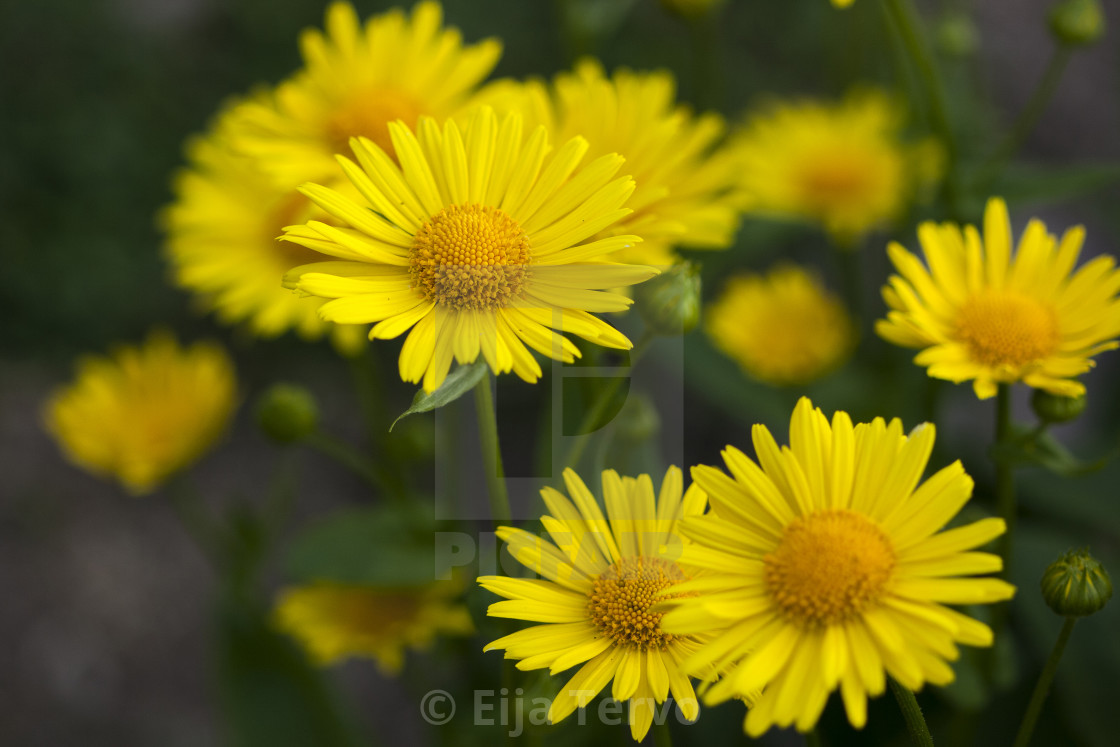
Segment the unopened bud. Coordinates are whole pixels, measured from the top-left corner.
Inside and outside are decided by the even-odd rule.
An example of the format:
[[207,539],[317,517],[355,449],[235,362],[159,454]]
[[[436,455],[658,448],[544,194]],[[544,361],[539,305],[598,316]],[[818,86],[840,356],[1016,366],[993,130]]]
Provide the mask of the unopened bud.
[[258,398],[256,417],[258,425],[264,434],[273,441],[282,444],[294,443],[302,440],[317,430],[319,416],[318,407],[312,394],[302,387],[289,384],[275,384]]
[[686,334],[696,327],[700,319],[701,305],[701,284],[698,267],[690,262],[681,262],[654,278],[638,286],[635,290],[636,303],[641,316],[653,331],[663,336],[676,336]]
[[1050,31],[1060,42],[1071,45],[1092,45],[1104,35],[1106,26],[1104,13],[1099,0],[1063,0],[1051,8],[1049,19]]
[[1032,395],[1031,404],[1036,415],[1045,423],[1062,423],[1071,421],[1080,416],[1087,406],[1087,399],[1085,394],[1072,397],[1054,394],[1037,388]]
[[1101,610],[1112,596],[1112,586],[1110,578],[1104,567],[1090,555],[1087,548],[1066,553],[1048,567],[1044,573],[1041,583],[1042,594],[1047,604],[1055,613],[1067,617],[1083,617]]

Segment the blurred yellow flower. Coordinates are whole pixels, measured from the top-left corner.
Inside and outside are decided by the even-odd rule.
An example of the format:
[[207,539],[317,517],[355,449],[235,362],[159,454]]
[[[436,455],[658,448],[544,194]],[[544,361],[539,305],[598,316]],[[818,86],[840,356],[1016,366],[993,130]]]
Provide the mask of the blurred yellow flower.
[[356,136],[367,137],[392,155],[388,124],[401,119],[412,128],[423,114],[442,120],[456,112],[495,65],[501,53],[501,44],[492,38],[473,45],[464,45],[458,30],[442,28],[442,10],[439,2],[418,2],[408,19],[399,8],[374,17],[363,26],[350,3],[333,2],[326,12],[325,33],[309,28],[300,38],[304,67],[277,87],[274,93],[240,110],[235,149],[252,157],[285,188],[307,181],[322,182],[337,175],[336,153],[350,154],[349,139]]
[[360,165],[340,156],[346,173],[363,199],[356,202],[327,187],[309,184],[301,191],[343,225],[336,227],[317,221],[288,228],[283,238],[342,260],[308,265],[292,271],[286,282],[302,292],[333,299],[320,308],[322,318],[345,324],[375,323],[369,338],[392,339],[411,329],[400,354],[400,376],[430,392],[442,383],[454,359],[464,365],[482,356],[494,373],[512,372],[532,383],[543,373],[529,349],[569,363],[581,353],[562,333],[571,333],[602,346],[629,350],[631,342],[615,328],[587,312],[624,311],[631,299],[602,289],[629,286],[656,275],[654,268],[607,262],[608,255],[642,240],[634,235],[621,235],[588,242],[592,236],[631,213],[623,206],[635,187],[631,177],[614,178],[624,159],[611,153],[577,169],[588,147],[585,139],[573,138],[552,151],[543,126],[525,134],[521,115],[511,112],[499,119],[489,107],[478,107],[463,128],[450,119],[442,128],[432,119],[421,117],[416,135],[400,121],[389,125],[400,167],[375,142],[359,137],[350,143]]
[[823,287],[818,279],[797,266],[780,264],[765,275],[741,275],[730,278],[719,298],[708,307],[705,317],[706,329],[716,346],[737,362],[749,376],[769,384],[782,386],[807,383],[836,369],[851,354],[856,338],[856,330],[842,302]]
[[774,102],[752,116],[731,140],[739,159],[740,186],[753,203],[749,207],[758,213],[818,221],[839,243],[851,244],[868,231],[899,217],[911,202],[941,177],[943,152],[932,138],[911,145],[902,140],[903,112],[884,92],[860,89],[836,104],[810,100]]
[[462,590],[461,582],[440,580],[421,587],[385,588],[324,582],[283,590],[272,613],[277,627],[297,639],[316,663],[324,667],[349,657],[372,657],[385,674],[398,674],[403,666],[405,649],[424,650],[440,635],[467,636],[475,631],[467,608],[456,600]]
[[882,290],[890,311],[875,327],[880,336],[900,346],[924,349],[913,359],[933,377],[958,383],[972,379],[975,393],[981,400],[995,395],[998,384],[1018,382],[1062,396],[1077,396],[1085,392],[1084,384],[1072,378],[1090,370],[1096,353],[1117,348],[1120,331],[1120,273],[1112,256],[1098,256],[1073,273],[1084,239],[1083,227],[1070,228],[1058,241],[1037,218],[1030,221],[1014,252],[1007,207],[1001,198],[991,198],[986,207],[983,238],[974,226],[968,225],[922,223],[918,233],[928,268],[913,254],[894,242],[888,248],[889,255],[898,272]]
[[850,6],[855,0],[830,0],[834,7],[841,8],[846,8]]
[[507,599],[490,605],[488,615],[544,623],[505,636],[487,645],[485,650],[504,649],[506,658],[519,660],[516,667],[524,671],[548,667],[552,675],[582,664],[551,703],[548,720],[555,724],[586,705],[613,679],[612,698],[629,702],[629,721],[633,738],[641,742],[653,721],[654,703],[663,703],[671,692],[686,719],[695,720],[700,710],[692,684],[680,668],[681,661],[695,653],[710,631],[684,636],[667,635],[660,627],[661,614],[649,610],[657,600],[677,596],[668,590],[692,577],[687,566],[677,564],[684,542],[676,530],[682,518],[703,514],[707,502],[703,492],[693,487],[684,493],[681,469],[670,467],[656,496],[650,476],[622,477],[612,470],[601,473],[607,517],[603,515],[596,498],[571,468],[563,474],[570,498],[549,487],[541,491],[550,515],[541,518],[552,542],[518,528],[502,527],[497,532],[517,560],[544,579],[483,576],[477,580],[485,588]]
[[328,217],[295,189],[297,183],[282,188],[264,174],[255,160],[239,154],[230,146],[231,130],[244,108],[260,105],[252,101],[235,104],[220,114],[210,133],[191,142],[188,148],[189,167],[178,174],[174,183],[175,201],[164,210],[160,218],[167,235],[165,247],[178,285],[197,294],[202,305],[215,311],[220,320],[228,324],[245,322],[254,334],[271,338],[292,329],[304,339],[316,339],[329,331],[338,347],[352,351],[364,341],[360,327],[337,326],[321,320],[317,311],[323,300],[298,296],[283,288],[280,280],[289,269],[318,259],[318,254],[297,245],[276,240],[283,227],[315,218],[324,220]]
[[831,692],[839,688],[850,723],[858,729],[866,723],[867,697],[883,693],[887,674],[911,691],[928,682],[944,686],[955,678],[948,662],[959,658],[958,644],[990,647],[994,636],[988,626],[947,606],[993,603],[1011,598],[1016,588],[995,577],[968,578],[1001,570],[1000,557],[974,550],[1006,531],[1003,519],[992,518],[940,532],[969,499],[974,485],[958,460],[919,485],[934,443],[935,426],[925,423],[905,436],[899,419],[855,425],[842,410],[829,420],[804,397],[793,410],[789,446],[780,449],[765,426],[756,425],[752,434],[758,463],[731,446],[722,453],[731,476],[712,466],[693,467],[693,478],[710,499],[712,512],[680,522],[682,534],[694,541],[683,548],[682,561],[708,570],[709,576],[680,584],[681,595],[665,604],[662,630],[678,635],[723,631],[683,663],[687,672],[700,675],[714,668],[728,673],[703,691],[706,704],[761,693],[750,707],[743,727],[754,738],[774,726],[813,729]]
[[141,347],[121,347],[110,357],[89,357],[79,361],[76,381],[54,393],[45,407],[46,426],[71,461],[94,474],[117,479],[129,492],[139,495],[151,492],[173,473],[191,464],[212,446],[225,427],[235,407],[236,385],[233,364],[223,350],[215,344],[198,343],[184,350],[168,333],[157,332]]
[[725,148],[719,146],[726,127],[722,118],[713,112],[695,116],[686,106],[676,103],[674,76],[668,72],[634,72],[621,68],[608,79],[598,61],[583,59],[572,72],[557,75],[550,86],[536,79],[523,83],[505,80],[495,82],[479,93],[479,99],[492,103],[498,109],[512,108],[525,114],[527,124],[544,124],[555,139],[564,140],[580,135],[590,143],[589,158],[617,152],[626,159],[626,168],[638,185],[628,204],[633,214],[600,233],[599,237],[635,232],[644,242],[619,254],[619,260],[667,267],[675,261],[674,246],[696,249],[724,249],[732,243],[739,223],[740,201],[734,193],[736,165]]

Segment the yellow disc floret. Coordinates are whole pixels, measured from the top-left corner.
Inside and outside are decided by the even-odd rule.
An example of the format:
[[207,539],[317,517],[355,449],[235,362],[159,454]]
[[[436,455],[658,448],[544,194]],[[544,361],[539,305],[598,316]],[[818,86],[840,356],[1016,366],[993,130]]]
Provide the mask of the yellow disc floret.
[[588,596],[588,610],[592,623],[618,645],[633,646],[643,650],[652,648],[664,650],[675,637],[662,631],[660,625],[662,614],[651,612],[650,608],[655,602],[673,598],[680,595],[658,595],[664,589],[686,579],[674,562],[652,557],[629,557],[621,559],[611,566],[596,579]]
[[1012,365],[1019,366],[1047,357],[1054,352],[1060,339],[1055,311],[1046,304],[1028,296],[1002,291],[991,291],[971,298],[961,307],[957,320],[957,335],[967,346],[974,359],[990,366]]
[[854,616],[880,598],[895,567],[896,557],[888,537],[870,518],[846,509],[829,509],[796,519],[788,525],[777,549],[764,557],[766,583],[774,599],[790,621],[805,627],[834,624]]
[[415,286],[431,300],[457,310],[485,310],[503,308],[522,293],[529,275],[530,248],[528,239],[519,224],[499,208],[481,205],[452,205],[442,210],[426,222],[415,235],[409,259],[411,276]]

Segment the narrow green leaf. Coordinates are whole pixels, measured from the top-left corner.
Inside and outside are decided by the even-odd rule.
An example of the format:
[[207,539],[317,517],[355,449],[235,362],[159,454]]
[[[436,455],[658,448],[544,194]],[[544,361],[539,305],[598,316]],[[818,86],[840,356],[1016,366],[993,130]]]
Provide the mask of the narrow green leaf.
[[390,427],[390,433],[400,420],[412,414],[428,412],[451,403],[472,390],[482,379],[488,371],[488,366],[485,360],[481,358],[473,363],[459,366],[448,375],[441,386],[431,393],[425,393],[422,388],[417,392],[410,407],[396,419]]

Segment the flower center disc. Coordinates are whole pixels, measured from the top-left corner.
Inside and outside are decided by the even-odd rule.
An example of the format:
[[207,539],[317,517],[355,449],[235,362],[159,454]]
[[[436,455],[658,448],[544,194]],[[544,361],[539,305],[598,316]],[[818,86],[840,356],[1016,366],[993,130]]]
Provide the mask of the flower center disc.
[[763,558],[767,585],[773,598],[789,619],[809,627],[838,623],[855,615],[879,599],[891,575],[896,561],[889,539],[877,525],[863,515],[844,509],[831,509],[796,519],[788,525],[778,548]]
[[622,559],[603,572],[594,582],[588,597],[588,612],[594,625],[617,645],[635,646],[642,650],[651,648],[664,649],[675,637],[662,631],[659,625],[663,614],[650,612],[650,607],[657,601],[674,598],[679,595],[658,596],[659,591],[687,579],[674,563],[657,558],[637,557]]
[[819,211],[826,211],[861,201],[869,189],[872,176],[868,173],[870,166],[857,160],[833,156],[814,161],[805,165],[800,176],[801,197],[806,204]]
[[400,119],[413,129],[421,111],[412,99],[391,90],[375,89],[354,97],[331,117],[325,125],[325,134],[335,152],[354,158],[349,142],[350,137],[361,136],[369,138],[387,153],[395,158],[395,153],[387,124]]
[[1060,340],[1056,317],[1053,309],[1031,298],[1004,291],[995,291],[970,298],[961,308],[957,321],[957,337],[967,345],[971,356],[980,363],[991,366],[1011,365],[1020,366],[1045,357],[1053,352]]
[[517,222],[497,207],[478,205],[453,205],[442,210],[426,222],[416,234],[410,256],[410,272],[415,286],[428,298],[456,310],[485,310],[503,307],[522,293],[529,275],[530,252],[528,239]]

